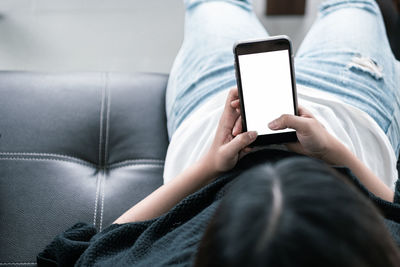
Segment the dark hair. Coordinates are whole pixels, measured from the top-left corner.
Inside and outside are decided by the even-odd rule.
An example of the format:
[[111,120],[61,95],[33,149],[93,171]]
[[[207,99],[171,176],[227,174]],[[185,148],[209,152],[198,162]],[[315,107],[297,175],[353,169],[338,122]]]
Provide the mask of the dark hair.
[[382,217],[372,203],[353,186],[338,172],[316,160],[299,157],[283,160],[273,165],[262,165],[243,172],[221,202],[202,239],[196,258],[195,266],[331,266],[399,266],[400,258],[398,250],[384,224]]

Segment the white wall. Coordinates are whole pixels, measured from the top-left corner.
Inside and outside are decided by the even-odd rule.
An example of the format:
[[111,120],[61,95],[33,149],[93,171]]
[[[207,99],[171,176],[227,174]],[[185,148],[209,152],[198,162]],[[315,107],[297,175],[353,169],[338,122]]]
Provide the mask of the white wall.
[[[182,0],[0,0],[0,70],[32,70],[55,71],[140,71],[169,72],[172,63],[182,41],[183,33],[184,10]],[[265,9],[264,0],[254,0],[254,6],[264,25],[268,25],[268,29],[271,34],[288,34],[293,39],[295,48],[298,46],[315,15],[315,7],[320,0],[309,0],[308,15],[304,17],[275,17],[267,18],[262,15]]]

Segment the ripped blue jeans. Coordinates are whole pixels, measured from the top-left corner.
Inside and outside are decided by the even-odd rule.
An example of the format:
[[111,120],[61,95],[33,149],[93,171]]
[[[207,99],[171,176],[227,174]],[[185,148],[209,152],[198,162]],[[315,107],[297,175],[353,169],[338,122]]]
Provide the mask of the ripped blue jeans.
[[[400,148],[400,62],[395,59],[390,48],[379,8],[374,0],[327,0],[322,3],[317,19],[301,45],[295,59],[296,83],[334,94],[345,102],[362,110],[371,116],[387,135],[397,156]],[[196,0],[185,0],[186,10],[184,40],[171,71],[167,91],[166,104],[169,138],[184,120],[189,115],[213,95],[236,85],[234,70],[234,60],[232,50],[233,43],[238,40],[268,37],[267,32],[254,14],[250,0],[222,0],[218,1]]]

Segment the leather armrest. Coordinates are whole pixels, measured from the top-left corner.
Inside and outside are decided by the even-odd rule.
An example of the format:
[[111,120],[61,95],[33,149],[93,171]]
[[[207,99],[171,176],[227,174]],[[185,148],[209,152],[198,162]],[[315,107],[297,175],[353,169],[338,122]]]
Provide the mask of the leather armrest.
[[47,73],[25,72],[0,72],[0,256],[0,265],[21,266],[36,265],[36,256],[53,238],[57,234],[79,221],[92,223],[100,230],[111,223],[122,213],[162,184],[163,165],[168,143],[165,110],[165,90],[168,77],[162,74],[91,73]]

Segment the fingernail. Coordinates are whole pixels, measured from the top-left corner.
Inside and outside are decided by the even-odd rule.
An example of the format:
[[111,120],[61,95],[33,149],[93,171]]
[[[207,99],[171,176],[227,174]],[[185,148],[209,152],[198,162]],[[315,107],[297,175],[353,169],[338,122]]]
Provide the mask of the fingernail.
[[278,128],[278,124],[276,120],[273,121],[268,124],[268,126],[270,129],[274,129]]
[[249,136],[251,140],[253,140],[257,138],[258,133],[255,131],[251,131],[250,133],[249,131]]

